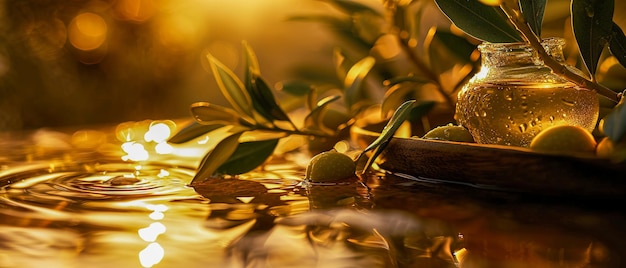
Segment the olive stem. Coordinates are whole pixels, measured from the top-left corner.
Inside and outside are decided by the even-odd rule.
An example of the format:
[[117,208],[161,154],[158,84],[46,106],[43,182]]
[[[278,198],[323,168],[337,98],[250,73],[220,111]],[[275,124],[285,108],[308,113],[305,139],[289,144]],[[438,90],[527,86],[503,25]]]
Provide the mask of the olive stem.
[[521,33],[523,38],[535,49],[539,56],[544,62],[554,73],[563,77],[569,81],[574,83],[584,88],[594,90],[599,94],[617,103],[621,97],[619,93],[616,93],[612,90],[596,82],[592,81],[573,72],[563,65],[558,62],[547,53],[542,45],[539,37],[534,33],[520,13],[502,2],[500,5],[500,9],[506,14],[509,20],[517,30]]
[[273,132],[281,132],[290,135],[314,136],[317,137],[334,137],[334,135],[328,134],[320,131],[306,130],[301,130],[297,129],[293,130],[286,129],[279,127],[275,126],[271,127],[267,127],[262,125],[255,125],[250,129],[253,130],[261,130]]

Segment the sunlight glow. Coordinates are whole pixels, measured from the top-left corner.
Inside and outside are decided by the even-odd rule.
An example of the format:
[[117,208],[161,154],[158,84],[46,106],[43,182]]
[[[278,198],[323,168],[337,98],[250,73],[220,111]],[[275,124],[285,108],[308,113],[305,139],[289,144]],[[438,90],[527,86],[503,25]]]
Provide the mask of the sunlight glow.
[[142,144],[134,142],[124,142],[126,143],[122,144],[122,150],[128,155],[122,156],[122,160],[126,161],[130,160],[131,161],[141,161],[146,160],[149,158],[149,154]]
[[169,126],[167,124],[158,122],[160,123],[152,124],[151,124],[148,130],[144,135],[144,140],[147,142],[154,142],[159,143],[164,142],[169,138],[171,134],[171,130]]
[[162,154],[172,154],[176,150],[167,142],[177,125],[171,120],[155,121],[146,120],[138,122],[127,122],[119,124],[116,129],[117,139],[123,142],[122,149],[127,155],[121,157],[125,161],[142,161],[147,160],[151,157],[151,153]]
[[502,1],[500,0],[479,0],[479,2],[481,2],[483,4],[490,6],[498,6],[502,4]]
[[160,235],[165,233],[167,230],[166,226],[157,220],[162,220],[165,216],[163,212],[168,211],[168,206],[161,204],[150,204],[139,201],[134,203],[135,205],[143,207],[153,212],[149,215],[149,219],[156,220],[146,227],[138,230],[138,234],[141,239],[147,242],[150,242],[146,248],[139,252],[139,260],[143,268],[144,267],[151,267],[161,262],[165,254],[165,250],[159,243],[155,242]]
[[157,33],[158,31],[159,40],[162,44],[171,49],[187,49],[196,43],[197,36],[199,36],[199,32],[198,25],[190,18],[186,16],[175,14],[177,15],[164,16],[160,17],[155,23]]
[[152,242],[156,241],[157,237],[162,234],[166,232],[166,228],[162,223],[158,222],[152,222],[148,227],[144,228],[138,230],[138,233],[141,239],[147,242]]
[[152,243],[151,243],[144,249],[139,253],[139,257],[142,267],[151,267],[157,264],[163,259],[164,255],[164,250],[161,245],[155,242],[154,242]]
[[154,1],[150,0],[119,0],[115,2],[114,10],[116,11],[117,16],[124,20],[139,22],[143,22],[149,19],[154,14],[156,7]]
[[163,169],[162,168],[157,176],[161,178],[169,176],[170,174],[167,170]]
[[198,144],[206,144],[209,140],[210,139],[208,135],[203,138],[197,141]]
[[170,154],[174,152],[174,148],[169,144],[165,142],[162,142],[155,145],[155,149],[156,153],[161,154]]

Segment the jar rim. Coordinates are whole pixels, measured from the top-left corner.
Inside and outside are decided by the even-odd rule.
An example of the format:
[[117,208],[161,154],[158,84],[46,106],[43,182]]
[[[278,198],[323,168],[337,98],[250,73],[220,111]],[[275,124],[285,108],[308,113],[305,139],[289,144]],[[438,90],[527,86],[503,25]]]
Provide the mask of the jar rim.
[[[526,50],[530,50],[532,49],[528,43],[524,42],[500,43],[496,43],[484,42],[480,44],[479,43],[478,48],[481,52],[486,50],[497,51],[507,51]],[[561,46],[565,45],[565,39],[560,37],[548,37],[550,38],[545,38],[541,40],[541,44],[545,47]]]

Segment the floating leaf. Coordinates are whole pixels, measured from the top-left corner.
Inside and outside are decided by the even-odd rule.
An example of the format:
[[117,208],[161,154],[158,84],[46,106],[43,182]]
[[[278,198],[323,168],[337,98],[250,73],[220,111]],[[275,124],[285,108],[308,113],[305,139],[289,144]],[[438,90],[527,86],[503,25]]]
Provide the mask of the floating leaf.
[[516,30],[501,13],[499,8],[485,5],[475,0],[434,0],[442,11],[455,25],[466,33],[478,39],[494,43],[513,42],[519,42],[524,41]]
[[252,109],[252,101],[247,91],[245,91],[243,83],[237,78],[233,72],[222,63],[211,55],[209,53],[208,58],[217,83],[222,93],[233,107],[236,110],[243,116],[254,119]]
[[234,175],[242,174],[250,171],[264,163],[273,153],[278,143],[279,139],[271,139],[267,140],[263,140],[246,142],[239,143],[236,149],[228,159],[227,161],[217,168],[216,173]]
[[542,28],[543,18],[547,2],[546,0],[520,0],[519,2],[520,8],[525,20],[530,26],[536,36],[540,37]]
[[616,58],[622,66],[626,66],[626,37],[621,28],[617,24],[613,23],[612,30],[612,37],[609,46],[610,51]]
[[375,140],[361,152],[357,158],[356,162],[361,161],[361,158],[365,156],[368,151],[375,150],[366,163],[364,167],[358,167],[361,168],[360,173],[362,174],[372,165],[374,161],[378,156],[385,148],[388,143],[394,135],[397,129],[399,128],[409,115],[416,101],[414,100],[408,100],[398,107],[392,116],[387,124],[383,129],[379,137]]
[[191,105],[191,111],[195,120],[200,124],[209,125],[221,124],[224,125],[232,124],[243,125],[251,125],[251,123],[245,121],[235,110],[225,107],[213,104],[206,102],[197,102]]
[[209,179],[214,175],[217,170],[222,164],[226,162],[235,151],[238,146],[239,142],[239,138],[244,132],[237,132],[228,136],[219,142],[215,147],[215,148],[205,155],[200,164],[198,170],[196,174],[191,182],[192,185]]
[[205,125],[194,121],[179,131],[172,137],[167,141],[170,143],[177,144],[181,144],[189,141],[211,132],[225,126],[222,124]]
[[360,95],[363,82],[365,78],[369,72],[373,67],[375,63],[375,59],[371,56],[367,56],[359,61],[351,67],[346,76],[344,83],[345,90],[344,95],[347,107],[352,107],[360,99]]
[[604,48],[611,38],[613,23],[612,21],[614,9],[614,0],[572,0],[571,7],[571,11],[573,31],[583,60],[590,74],[595,75],[599,59]]
[[[611,112],[602,119],[599,125],[601,132],[605,135],[611,140],[616,143],[622,140],[626,135],[626,101],[623,95],[620,102],[615,106]],[[623,92],[626,93],[626,91]]]

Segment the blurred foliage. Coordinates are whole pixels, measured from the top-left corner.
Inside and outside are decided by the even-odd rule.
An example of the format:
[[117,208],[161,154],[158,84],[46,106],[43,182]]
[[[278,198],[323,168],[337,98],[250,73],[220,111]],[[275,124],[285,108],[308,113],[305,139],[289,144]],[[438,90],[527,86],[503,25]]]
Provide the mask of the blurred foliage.
[[[171,102],[186,99],[181,93],[190,81],[201,49],[162,43],[155,39],[157,19],[164,18],[163,12],[156,14],[134,14],[143,16],[154,15],[140,21],[135,16],[133,20],[120,13],[121,5],[129,1],[103,1],[81,0],[55,1],[51,0],[0,0],[0,131],[29,129],[41,127],[51,127],[114,123],[130,120],[141,120],[147,118],[167,118],[187,116],[186,106],[172,107]],[[72,45],[72,24],[77,16],[85,13],[98,15],[108,26],[104,43],[96,49],[82,50]]]
[[[243,158],[243,146],[256,147],[238,141],[243,132],[256,131],[272,132],[279,135],[270,139],[256,141],[261,148],[247,156],[266,160],[277,145],[276,140],[293,135],[310,136],[309,146],[322,144],[318,151],[330,149],[336,141],[347,137],[347,130],[359,119],[372,117],[372,112],[377,113],[380,121],[386,120],[393,114],[401,114],[402,120],[394,119],[386,128],[385,134],[367,150],[380,150],[396,129],[407,118],[412,124],[414,135],[421,135],[433,127],[453,122],[457,91],[479,68],[479,52],[475,49],[481,41],[506,42],[527,40],[498,6],[487,6],[476,0],[461,1],[447,0],[389,0],[381,1],[318,0],[334,7],[337,12],[325,14],[295,14],[286,19],[291,22],[320,24],[329,29],[342,44],[333,54],[336,69],[334,74],[306,63],[292,68],[294,79],[282,83],[282,88],[272,88],[262,80],[253,50],[244,43],[244,51],[247,66],[242,81],[215,58],[208,56],[219,87],[234,108],[220,107],[207,103],[196,103],[191,108],[197,121],[174,137],[172,141],[183,142],[223,127],[231,127],[230,135],[206,156],[194,181],[200,182],[216,175],[234,175],[256,168],[260,162],[252,162],[243,169],[230,171],[220,165],[233,162],[226,155],[236,159]],[[591,82],[604,84],[616,93],[626,88],[622,46],[624,38],[618,24],[611,22],[609,32],[596,37],[596,27],[606,28],[606,22],[598,26],[597,20],[580,21],[575,19],[573,29],[571,13],[562,11],[570,6],[569,0],[536,1],[511,1],[505,3],[515,3],[515,9],[528,24],[533,34],[566,38],[574,48],[567,50],[567,62],[582,69],[586,66],[593,78]],[[580,9],[577,5],[598,5],[597,16],[613,18],[613,1],[604,2],[583,0],[576,0],[571,4],[575,15]],[[621,129],[625,118],[615,112],[607,123],[612,131]],[[307,108],[302,125],[292,120],[291,116],[303,102]],[[579,41],[586,38],[593,43],[603,43],[581,54],[575,44],[586,44]],[[603,100],[602,117],[614,108],[615,103]],[[275,96],[278,90],[285,94],[279,101]],[[329,141],[316,143],[320,138]],[[499,5],[503,2],[490,1]]]

